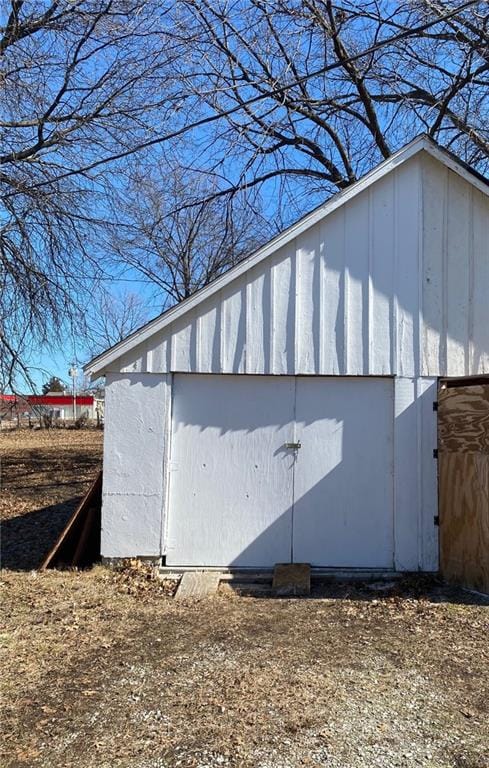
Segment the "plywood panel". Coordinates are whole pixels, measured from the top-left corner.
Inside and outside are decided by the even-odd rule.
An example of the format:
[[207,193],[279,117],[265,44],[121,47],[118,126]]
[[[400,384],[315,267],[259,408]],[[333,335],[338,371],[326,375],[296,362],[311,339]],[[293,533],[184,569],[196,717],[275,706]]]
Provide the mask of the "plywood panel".
[[404,378],[395,378],[394,427],[394,534],[395,568],[399,571],[413,571],[419,568],[419,543],[420,531],[418,511],[421,505],[419,481],[418,438],[417,383],[416,379]]
[[439,485],[440,551],[441,568],[444,578],[460,585],[489,593],[489,385],[476,386],[441,389],[439,400]]
[[489,455],[477,453],[446,453],[440,455],[440,549],[442,575],[449,581],[470,588],[489,593]]
[[444,452],[475,453],[489,453],[489,385],[441,388],[439,402],[439,451]]

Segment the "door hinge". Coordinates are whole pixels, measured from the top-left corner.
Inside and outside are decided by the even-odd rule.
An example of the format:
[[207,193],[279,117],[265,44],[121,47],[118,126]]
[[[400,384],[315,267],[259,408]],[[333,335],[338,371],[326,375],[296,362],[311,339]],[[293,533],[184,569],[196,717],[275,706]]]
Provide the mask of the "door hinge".
[[439,526],[440,522],[439,515],[435,515],[437,516],[434,516],[434,524],[435,526]]
[[438,401],[434,401],[433,404],[433,411],[436,412],[438,411]]
[[438,459],[438,449],[436,448],[434,449],[433,450],[433,457],[434,459]]

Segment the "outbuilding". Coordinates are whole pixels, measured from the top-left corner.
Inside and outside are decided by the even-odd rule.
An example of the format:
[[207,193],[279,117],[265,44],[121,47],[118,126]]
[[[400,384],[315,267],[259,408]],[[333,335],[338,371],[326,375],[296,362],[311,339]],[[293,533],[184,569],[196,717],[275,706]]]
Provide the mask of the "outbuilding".
[[439,377],[468,377],[489,372],[489,182],[422,135],[354,184],[322,205],[195,295],[160,316],[87,364],[92,377],[106,376],[105,436],[101,552],[105,558],[144,556],[159,558],[168,566],[266,568],[278,562],[308,562],[314,567],[433,571],[438,569],[436,400]]

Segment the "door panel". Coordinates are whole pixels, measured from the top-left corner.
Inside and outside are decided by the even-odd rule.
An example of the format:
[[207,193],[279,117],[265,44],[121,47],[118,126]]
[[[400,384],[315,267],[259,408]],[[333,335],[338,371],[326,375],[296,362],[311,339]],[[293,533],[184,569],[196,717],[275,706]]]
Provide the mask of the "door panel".
[[190,565],[263,567],[290,561],[292,537],[293,453],[283,448],[293,435],[294,399],[294,377],[279,377],[181,374],[174,376],[169,512],[166,563],[170,565]]
[[346,567],[393,567],[393,379],[367,378],[297,378],[296,403],[296,435],[302,444],[297,453],[295,468],[295,495],[293,515],[293,557],[295,562],[307,562],[317,566]]

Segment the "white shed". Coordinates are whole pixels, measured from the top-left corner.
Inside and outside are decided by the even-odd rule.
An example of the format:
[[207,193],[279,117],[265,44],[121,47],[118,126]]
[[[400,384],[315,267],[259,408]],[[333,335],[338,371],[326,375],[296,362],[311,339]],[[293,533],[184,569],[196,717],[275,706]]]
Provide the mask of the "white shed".
[[437,382],[439,377],[489,374],[489,189],[488,182],[424,136],[412,142],[351,187],[330,199],[203,290],[169,310],[87,365],[92,376],[106,375],[106,402],[101,555],[107,558],[138,556],[162,557],[169,566],[271,567],[278,562],[307,562],[318,567],[432,571],[438,568],[436,425]]

